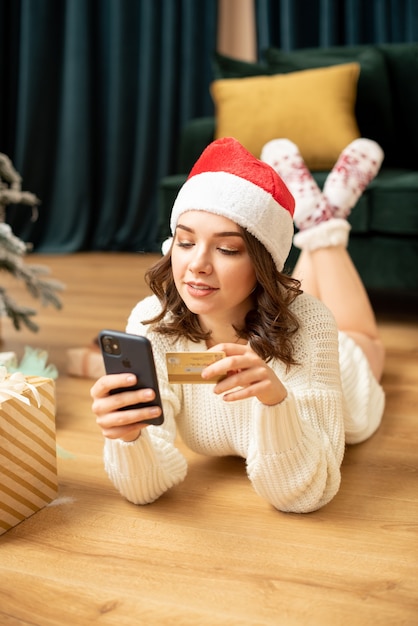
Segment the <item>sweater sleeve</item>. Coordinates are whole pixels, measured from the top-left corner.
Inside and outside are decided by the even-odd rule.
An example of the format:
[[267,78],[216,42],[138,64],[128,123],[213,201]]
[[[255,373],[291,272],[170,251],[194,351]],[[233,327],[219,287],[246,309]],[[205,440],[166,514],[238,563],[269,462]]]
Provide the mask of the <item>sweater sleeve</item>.
[[[280,511],[300,513],[312,511],[322,507],[332,499],[339,489],[340,481],[340,468],[344,447],[341,412],[341,400],[337,394],[321,392],[297,398],[291,392],[284,402],[276,407],[266,407],[258,403],[254,412],[252,445],[247,458],[247,469],[249,477],[256,491]],[[317,421],[317,415],[326,412],[330,421],[335,421],[334,427],[328,428],[324,425],[318,429],[313,427],[309,420],[300,418],[303,403],[312,415],[312,421]]]
[[127,443],[120,440],[105,439],[104,455],[105,467],[109,477],[119,492],[130,501],[136,504],[145,504],[153,502],[169,489],[183,480],[187,472],[187,463],[183,456],[175,446],[167,431],[160,427],[150,426],[143,430],[141,435],[136,441]]
[[254,399],[251,439],[247,459],[247,469],[249,477],[256,491],[278,509],[287,512],[309,512],[322,507],[334,497],[340,486],[340,467],[344,452],[344,420],[345,410],[339,369],[338,336],[334,319],[323,305],[310,302],[308,317],[302,313],[302,325],[299,341],[298,361],[301,361],[283,381],[288,391],[288,397],[281,403],[272,407],[265,406]]

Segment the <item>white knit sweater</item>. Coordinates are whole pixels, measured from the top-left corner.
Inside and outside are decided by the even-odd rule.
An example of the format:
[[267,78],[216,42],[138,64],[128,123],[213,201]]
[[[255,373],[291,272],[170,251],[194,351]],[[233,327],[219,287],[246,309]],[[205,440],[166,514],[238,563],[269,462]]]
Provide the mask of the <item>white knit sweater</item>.
[[186,446],[199,453],[214,456],[237,455],[246,459],[248,476],[256,492],[280,511],[307,512],[320,508],[332,499],[340,486],[340,470],[345,444],[359,442],[371,435],[379,426],[384,406],[383,390],[374,378],[362,352],[349,337],[337,331],[333,316],[322,303],[304,293],[291,305],[302,325],[295,339],[295,357],[300,365],[292,367],[288,373],[280,361],[275,360],[269,363],[288,390],[287,399],[275,406],[262,405],[255,397],[229,404],[213,393],[211,384],[168,385],[165,356],[167,351],[205,351],[207,346],[183,339],[176,341],[153,331],[141,321],[153,318],[161,308],[154,295],[138,303],[129,318],[126,332],[147,335],[151,340],[158,373],[165,418],[163,426],[148,426],[135,442],[126,443],[121,440],[105,440],[104,457],[106,471],[117,489],[129,500],[137,504],[150,503],[170,488],[183,480],[187,472],[187,461],[175,445],[177,428]]

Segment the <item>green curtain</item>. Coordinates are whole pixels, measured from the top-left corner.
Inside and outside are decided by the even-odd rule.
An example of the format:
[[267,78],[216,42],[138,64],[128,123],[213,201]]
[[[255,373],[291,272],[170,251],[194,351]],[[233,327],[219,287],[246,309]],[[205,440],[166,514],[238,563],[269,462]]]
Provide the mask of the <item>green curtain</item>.
[[255,0],[259,54],[262,56],[263,51],[270,46],[289,51],[296,48],[319,47],[373,43],[408,42],[418,41],[418,0]]
[[[6,218],[18,236],[33,243],[35,251],[53,253],[87,250],[151,251],[159,249],[158,183],[163,176],[175,172],[180,130],[191,118],[214,114],[208,86],[212,79],[211,58],[216,46],[217,0],[0,0],[0,151],[8,154],[23,177],[24,188],[37,194],[42,201],[37,222],[31,222],[27,208],[9,205]],[[414,0],[255,0],[259,51],[271,46],[289,49],[301,47],[418,40],[418,2]]]
[[32,223],[25,207],[9,205],[6,218],[18,236],[33,243],[35,251],[50,253],[87,250],[151,251],[158,248],[157,188],[159,178],[175,167],[180,129],[188,119],[213,112],[208,87],[210,80],[210,57],[216,45],[217,0],[55,0],[0,0],[0,151],[8,154],[23,177],[23,187],[41,198],[38,221]]

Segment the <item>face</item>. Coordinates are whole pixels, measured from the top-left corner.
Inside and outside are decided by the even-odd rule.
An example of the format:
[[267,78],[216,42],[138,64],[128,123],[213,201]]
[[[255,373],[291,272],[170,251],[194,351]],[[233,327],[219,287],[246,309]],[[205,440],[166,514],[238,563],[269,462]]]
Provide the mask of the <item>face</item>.
[[256,277],[252,262],[247,251],[240,227],[229,219],[203,211],[187,211],[180,216],[177,226],[172,251],[172,269],[176,288],[189,310],[198,315],[203,326],[209,329],[211,320],[223,321],[230,324],[241,325],[247,313],[252,307],[251,293],[256,285]]

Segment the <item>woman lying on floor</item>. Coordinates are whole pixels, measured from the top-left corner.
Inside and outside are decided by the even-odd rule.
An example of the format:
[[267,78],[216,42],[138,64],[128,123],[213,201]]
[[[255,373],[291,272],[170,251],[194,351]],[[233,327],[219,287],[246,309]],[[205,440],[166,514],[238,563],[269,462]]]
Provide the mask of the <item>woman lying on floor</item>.
[[[384,393],[379,383],[384,363],[384,351],[367,294],[347,252],[349,212],[379,168],[383,157],[380,147],[370,140],[358,139],[344,150],[320,192],[295,145],[285,139],[267,143],[259,161],[231,137],[213,142],[200,156],[174,203],[171,219],[172,239],[162,259],[146,273],[153,294],[137,304],[129,317],[127,333],[146,335],[152,342],[165,418],[162,426],[144,424],[162,412],[156,407],[118,411],[132,403],[152,400],[156,395],[150,389],[111,394],[112,389],[132,386],[132,375],[123,374],[102,376],[92,387],[93,409],[105,439],[104,457],[106,470],[117,489],[129,500],[138,504],[150,503],[186,477],[188,463],[175,444],[177,428],[186,446],[203,455],[237,455],[245,458],[248,476],[256,492],[280,511],[308,512],[322,507],[334,497],[340,486],[340,470],[345,444],[366,440],[379,427],[384,407]],[[169,384],[167,375],[166,352],[189,352],[222,351],[226,356],[202,371],[202,382],[221,376],[216,384]],[[293,240],[302,251],[292,278],[282,271]],[[300,231],[293,237],[293,219]]]

